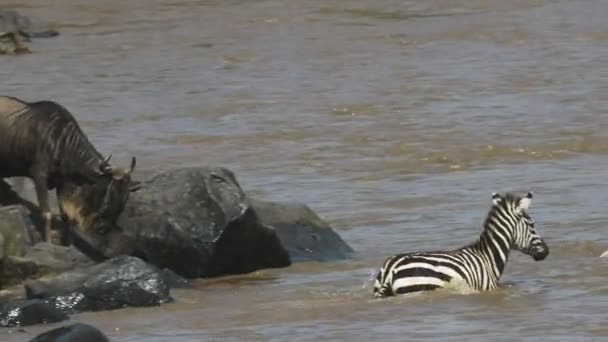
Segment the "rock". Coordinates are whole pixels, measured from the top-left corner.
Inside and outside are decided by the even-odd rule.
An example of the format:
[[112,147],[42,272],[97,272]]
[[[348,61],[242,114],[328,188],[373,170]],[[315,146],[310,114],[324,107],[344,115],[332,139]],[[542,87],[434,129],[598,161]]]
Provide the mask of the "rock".
[[256,199],[249,199],[250,203],[257,213],[262,223],[273,227],[277,233],[282,243],[286,247],[293,262],[310,261],[322,261],[341,260],[349,258],[353,252],[352,248],[325,222],[318,217],[316,213],[304,204],[294,203],[281,203],[264,201]]
[[24,326],[38,324],[58,322],[68,319],[67,315],[53,306],[41,300],[22,300],[4,305],[0,310],[0,327],[7,327]]
[[125,254],[138,256],[160,268],[168,268],[185,277],[191,278],[246,273],[265,268],[290,266],[290,259],[274,230],[260,222],[255,211],[250,207],[240,186],[231,171],[223,168],[190,168],[171,171],[157,175],[141,184],[141,189],[132,193],[125,209],[117,223],[120,228],[103,235],[82,231],[75,232],[75,244],[90,246],[84,249],[89,256],[106,258]]
[[67,313],[118,309],[124,307],[136,307],[155,306],[172,300],[169,293],[169,286],[160,270],[136,257],[121,256],[93,266],[73,271],[66,272],[56,276],[27,282],[25,286],[28,298],[38,298],[46,300],[57,308]]
[[11,54],[28,53],[30,52],[25,43],[27,41],[31,38],[43,38],[56,36],[59,34],[57,31],[32,22],[29,18],[12,10],[0,10],[0,54]]
[[32,219],[30,211],[22,205],[12,205],[10,206],[0,207],[0,233],[4,241],[2,257],[9,255],[18,256],[23,256],[27,252],[28,248],[41,240],[39,232],[36,225]]
[[599,256],[601,257],[608,257],[608,250],[606,251]]
[[27,279],[36,278],[69,270],[79,267],[83,267],[94,264],[91,260],[75,248],[56,245],[44,242],[40,242],[29,249],[24,256],[6,256],[3,263],[2,272],[3,285],[9,286],[15,284],[20,283]]
[[93,326],[81,323],[77,323],[65,326],[51,330],[39,335],[31,340],[29,342],[104,342],[108,342],[109,340],[103,333]]
[[22,268],[20,267],[14,268],[12,263],[8,260],[13,257],[17,258],[25,256],[31,246],[41,240],[36,226],[32,220],[29,210],[20,205],[0,207],[0,229],[1,253],[0,258],[2,262],[0,266],[0,289],[19,282],[30,275],[29,267]]

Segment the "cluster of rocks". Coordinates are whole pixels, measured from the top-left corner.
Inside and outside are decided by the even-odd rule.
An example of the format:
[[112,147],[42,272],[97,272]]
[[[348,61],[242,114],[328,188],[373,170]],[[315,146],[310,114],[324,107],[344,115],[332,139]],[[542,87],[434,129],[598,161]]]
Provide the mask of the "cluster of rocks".
[[[0,223],[0,304],[0,327],[10,327],[61,321],[78,312],[108,310],[131,306],[155,306],[172,301],[171,288],[188,286],[189,279],[251,272],[259,269],[285,267],[293,262],[338,260],[348,258],[353,251],[329,225],[304,204],[270,202],[247,197],[231,171],[217,166],[173,170],[159,174],[141,182],[139,191],[132,193],[114,228],[107,233],[81,227],[71,227],[74,246],[63,246],[41,242],[39,231],[41,222],[35,206],[2,190],[5,185],[0,186]],[[92,327],[77,325],[63,328],[48,334],[96,334]],[[40,335],[38,341],[53,340]]]
[[[131,193],[119,217],[107,217],[108,209],[95,216],[95,220],[107,220],[93,225],[78,225],[59,217],[54,217],[54,227],[70,230],[72,246],[64,246],[43,242],[40,235],[43,220],[38,206],[17,194],[6,181],[0,179],[0,327],[16,327],[64,321],[72,314],[87,311],[111,310],[126,307],[140,307],[155,306],[172,301],[171,289],[189,285],[189,279],[246,273],[261,269],[287,267],[293,262],[338,260],[348,258],[353,251],[329,226],[304,204],[271,202],[247,196],[231,171],[216,166],[175,170],[159,174],[138,185],[139,191]],[[12,10],[0,9],[0,54],[30,53],[26,43],[31,39],[57,36],[59,32],[34,23],[27,17]],[[31,341],[108,341],[106,336],[94,327],[78,323],[50,330]],[[99,186],[84,186],[75,194],[77,202],[85,203],[98,196]],[[93,206],[88,206],[83,214],[91,216]],[[126,199],[117,198],[119,209]],[[112,227],[102,232],[94,227]]]

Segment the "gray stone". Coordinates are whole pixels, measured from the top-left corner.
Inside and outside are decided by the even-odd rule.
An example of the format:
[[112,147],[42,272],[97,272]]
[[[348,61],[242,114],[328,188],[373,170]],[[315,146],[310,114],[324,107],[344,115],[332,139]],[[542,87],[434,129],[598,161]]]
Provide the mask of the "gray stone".
[[283,245],[288,251],[293,262],[312,261],[327,261],[348,259],[353,253],[352,249],[333,229],[305,204],[295,203],[284,203],[272,202],[255,199],[250,199],[250,203],[258,215],[262,223],[273,227],[277,233]]
[[25,283],[28,298],[44,299],[45,300],[64,312],[69,313],[88,311],[111,310],[126,307],[139,307],[154,306],[171,301],[170,288],[166,281],[165,277],[159,269],[137,258],[128,256],[121,256],[93,266],[63,273],[56,276],[43,278]]
[[231,171],[223,168],[192,168],[175,170],[157,175],[141,184],[141,189],[131,195],[126,207],[117,223],[119,228],[102,235],[93,232],[75,231],[73,235],[74,243],[82,249],[88,255],[95,258],[122,255],[135,255],[161,268],[168,268],[187,278],[206,277],[250,272],[263,268],[282,267],[290,265],[289,255],[282,245],[274,230],[260,222],[254,210],[250,207],[240,186]]
[[25,326],[39,324],[58,322],[68,319],[67,315],[53,306],[41,300],[23,300],[9,303],[0,308],[0,327],[6,327]]

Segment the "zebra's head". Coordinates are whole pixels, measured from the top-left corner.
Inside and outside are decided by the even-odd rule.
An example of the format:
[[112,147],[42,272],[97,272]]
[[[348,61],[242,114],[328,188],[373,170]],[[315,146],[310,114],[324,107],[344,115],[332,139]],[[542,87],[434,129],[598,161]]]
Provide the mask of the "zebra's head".
[[494,207],[498,212],[502,213],[500,219],[505,223],[512,227],[512,248],[531,256],[537,261],[543,260],[549,255],[549,248],[541,236],[536,232],[534,220],[529,216],[528,211],[533,196],[532,192],[528,192],[524,198],[507,193],[504,197],[494,192],[492,196]]

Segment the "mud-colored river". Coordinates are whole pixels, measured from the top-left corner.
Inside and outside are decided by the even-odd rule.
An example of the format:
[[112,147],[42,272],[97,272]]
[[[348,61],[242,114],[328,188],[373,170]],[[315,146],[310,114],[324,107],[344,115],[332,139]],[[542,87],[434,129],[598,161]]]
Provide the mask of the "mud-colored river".
[[[241,276],[196,281],[194,289],[173,291],[176,302],[157,308],[131,309],[75,315],[72,320],[94,324],[117,341],[502,341],[599,341],[608,338],[608,259],[598,258],[608,245],[608,0],[566,0],[306,1],[170,1],[2,0],[29,16],[52,22],[63,35],[30,43],[31,55],[1,58],[0,92],[28,100],[53,99],[68,107],[78,118],[89,137],[103,153],[113,153],[118,164],[136,154],[140,174],[179,166],[220,165],[233,169],[246,191],[272,200],[307,202],[358,252],[354,261],[300,265]],[[493,191],[528,191],[536,191],[530,213],[551,248],[551,255],[542,263],[515,252],[510,259],[501,289],[484,294],[462,295],[443,293],[378,300],[372,299],[369,278],[385,257],[396,252],[459,247],[477,237]],[[26,327],[24,332],[0,331],[1,341],[23,341],[53,326]]]

